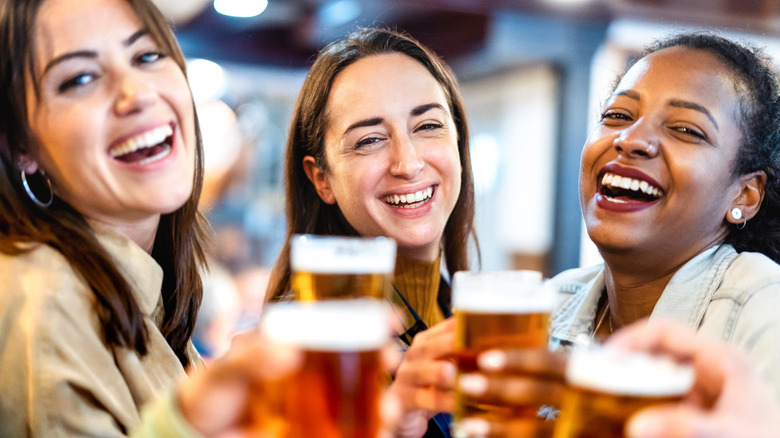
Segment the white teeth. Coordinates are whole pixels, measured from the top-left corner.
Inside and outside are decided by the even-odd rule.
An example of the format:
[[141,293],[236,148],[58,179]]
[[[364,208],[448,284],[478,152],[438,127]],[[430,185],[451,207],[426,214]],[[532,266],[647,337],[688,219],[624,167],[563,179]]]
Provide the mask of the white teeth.
[[[114,147],[109,151],[110,155],[115,158],[141,149],[150,147],[162,143],[165,139],[173,134],[173,129],[168,123],[157,128],[138,135],[127,140],[121,144]],[[158,157],[150,157],[154,159]]]
[[606,173],[602,178],[602,186],[617,188],[639,192],[656,197],[660,197],[663,192],[657,187],[653,186],[647,181],[635,179],[629,177],[625,177],[609,173]]
[[388,195],[383,200],[389,204],[396,205],[406,208],[412,208],[417,206],[416,204],[423,201],[427,201],[433,194],[433,187],[427,187],[429,188],[413,193],[398,195]]

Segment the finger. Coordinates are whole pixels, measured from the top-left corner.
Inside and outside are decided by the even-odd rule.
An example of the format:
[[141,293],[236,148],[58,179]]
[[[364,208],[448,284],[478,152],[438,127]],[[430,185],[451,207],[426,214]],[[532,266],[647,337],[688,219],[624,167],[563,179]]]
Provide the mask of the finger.
[[406,353],[407,360],[417,360],[423,358],[436,358],[451,357],[454,350],[455,332],[454,319],[449,319],[416,335],[409,349]]
[[465,418],[458,423],[456,427],[459,436],[474,437],[499,438],[522,437],[551,437],[555,423],[554,421],[545,421],[535,418],[519,418],[507,419],[507,421],[491,421],[481,418]]
[[458,381],[458,387],[463,393],[487,403],[514,406],[522,406],[529,405],[533,406],[550,405],[558,406],[562,397],[564,385],[563,381],[542,379],[524,376],[487,375],[471,373],[461,375]]
[[626,426],[626,436],[630,438],[685,438],[706,437],[710,438],[740,436],[739,431],[730,431],[718,425],[715,418],[700,410],[686,405],[665,405],[645,409],[631,417]]
[[415,406],[420,409],[435,412],[452,412],[454,409],[454,392],[450,390],[442,390],[431,387],[414,391],[414,397],[413,401]]
[[431,361],[403,362],[396,375],[396,381],[404,385],[408,385],[416,387],[422,387],[431,386],[443,390],[451,390],[454,388],[457,369],[454,363],[444,360]]

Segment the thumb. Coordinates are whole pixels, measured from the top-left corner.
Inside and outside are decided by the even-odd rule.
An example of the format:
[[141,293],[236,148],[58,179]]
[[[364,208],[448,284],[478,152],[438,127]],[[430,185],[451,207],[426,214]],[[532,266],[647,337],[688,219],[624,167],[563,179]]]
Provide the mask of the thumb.
[[628,438],[685,438],[726,436],[723,431],[718,429],[713,417],[705,412],[690,406],[680,405],[663,405],[642,410],[630,418],[626,425],[625,433]]

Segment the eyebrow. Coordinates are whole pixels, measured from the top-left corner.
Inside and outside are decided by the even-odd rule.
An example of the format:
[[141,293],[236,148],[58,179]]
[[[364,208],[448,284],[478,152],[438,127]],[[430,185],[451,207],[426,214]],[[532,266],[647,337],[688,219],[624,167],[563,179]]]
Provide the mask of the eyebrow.
[[[708,109],[701,105],[693,102],[680,99],[672,99],[667,102],[669,106],[694,110],[702,113],[707,116],[717,130],[720,130],[717,122]],[[639,93],[634,90],[626,90],[615,94],[615,96],[624,96],[638,101],[641,100]]]
[[[97,52],[92,50],[77,50],[79,51],[69,52],[56,57],[49,61],[43,71],[41,76],[45,76],[47,72],[57,65],[67,60],[75,58],[89,58],[93,59],[97,57]],[[124,47],[128,47],[144,36],[148,34],[147,30],[141,28],[126,39],[121,42]]]
[[704,107],[696,103],[679,99],[672,99],[669,101],[669,105],[675,107],[690,109],[701,112],[708,117],[716,129],[719,130],[718,124],[715,119],[709,111]]
[[[385,119],[381,117],[376,117],[358,121],[352,124],[345,130],[343,135],[345,135],[352,130],[357,128],[371,126],[375,126],[381,124]],[[413,116],[419,116],[433,109],[441,109],[442,111],[446,111],[442,105],[438,103],[431,103],[427,104],[423,104],[413,108],[409,113]]]

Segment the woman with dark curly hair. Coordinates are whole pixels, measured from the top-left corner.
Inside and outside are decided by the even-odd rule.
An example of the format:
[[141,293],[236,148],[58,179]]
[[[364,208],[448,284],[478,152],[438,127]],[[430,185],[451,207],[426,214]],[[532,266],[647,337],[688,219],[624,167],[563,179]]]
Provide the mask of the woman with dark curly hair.
[[[585,144],[581,158],[580,199],[587,232],[600,251],[605,264],[567,271],[550,280],[569,298],[551,315],[551,349],[561,351],[575,344],[606,339],[620,328],[641,319],[672,319],[741,348],[774,394],[780,398],[780,276],[780,161],[780,99],[776,75],[769,60],[758,50],[712,34],[695,33],[673,36],[650,47],[622,77],[605,104],[598,123]],[[490,399],[503,398],[510,403],[533,400],[549,402],[549,381],[525,381],[523,393],[504,389],[518,387],[482,374],[482,384],[465,386]],[[482,419],[471,419],[460,426],[484,436],[487,430],[520,430],[522,423],[488,424]],[[495,355],[481,365],[493,372],[508,362]],[[504,359],[517,356],[517,352],[508,352]]]

